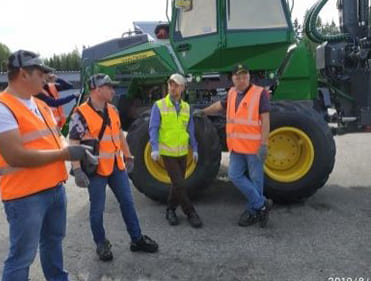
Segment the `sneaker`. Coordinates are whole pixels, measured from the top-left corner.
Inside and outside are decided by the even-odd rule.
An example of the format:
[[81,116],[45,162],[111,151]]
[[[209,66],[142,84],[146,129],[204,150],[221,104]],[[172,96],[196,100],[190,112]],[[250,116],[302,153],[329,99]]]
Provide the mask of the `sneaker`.
[[113,259],[113,255],[111,251],[111,247],[112,247],[111,243],[106,239],[103,243],[97,245],[96,253],[98,254],[100,260],[105,261],[110,261]]
[[270,199],[266,199],[262,208],[258,211],[258,215],[259,219],[260,227],[265,228],[267,224],[269,219],[269,214],[273,206],[273,201]]
[[143,236],[136,242],[131,242],[130,246],[130,250],[133,252],[136,252],[140,251],[149,253],[153,253],[158,251],[158,244],[153,240],[149,237],[145,235],[141,235]]
[[172,226],[178,225],[179,223],[179,221],[176,214],[174,209],[172,209],[168,208],[166,211],[166,218],[168,221],[168,223]]
[[239,221],[238,220],[238,225],[242,227],[246,227],[254,224],[258,222],[259,219],[257,215],[254,215],[249,212],[250,211],[245,210],[241,215]]
[[188,221],[191,226],[195,228],[200,228],[202,226],[202,222],[200,218],[196,212],[193,212],[188,215]]

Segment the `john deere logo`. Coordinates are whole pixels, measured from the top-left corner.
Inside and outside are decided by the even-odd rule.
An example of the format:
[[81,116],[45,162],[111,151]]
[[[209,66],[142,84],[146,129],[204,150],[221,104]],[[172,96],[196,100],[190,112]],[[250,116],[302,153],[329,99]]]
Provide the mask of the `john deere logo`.
[[131,64],[138,61],[152,57],[156,55],[154,51],[150,50],[152,51],[147,51],[131,55],[108,60],[100,62],[97,64],[108,67],[117,65],[122,64]]

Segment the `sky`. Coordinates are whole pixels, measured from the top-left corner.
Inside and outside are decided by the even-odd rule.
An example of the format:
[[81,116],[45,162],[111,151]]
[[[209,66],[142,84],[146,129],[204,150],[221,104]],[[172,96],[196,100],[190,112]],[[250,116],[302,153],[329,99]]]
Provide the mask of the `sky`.
[[[91,46],[115,38],[120,37],[122,33],[132,28],[132,21],[149,21],[166,20],[166,0],[107,0],[103,1],[67,0],[57,1],[35,0],[1,0],[0,5],[1,18],[0,25],[0,42],[6,44],[12,52],[22,48],[39,53],[43,57],[49,57],[55,54],[67,53],[76,48],[81,51],[83,46]],[[325,22],[333,20],[338,23],[338,14],[336,8],[336,0],[329,0],[320,15]],[[315,0],[296,0],[292,18],[298,18],[301,22],[306,11],[312,6]]]

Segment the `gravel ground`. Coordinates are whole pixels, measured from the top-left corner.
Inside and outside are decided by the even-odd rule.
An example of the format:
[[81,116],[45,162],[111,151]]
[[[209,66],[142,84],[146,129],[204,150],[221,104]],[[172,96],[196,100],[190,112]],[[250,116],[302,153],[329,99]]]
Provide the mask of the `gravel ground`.
[[[157,254],[131,253],[128,248],[129,239],[122,221],[117,202],[110,191],[107,197],[105,219],[107,235],[113,245],[114,260],[109,263],[103,263],[98,260],[89,227],[88,214],[89,205],[87,191],[77,188],[71,180],[66,185],[69,203],[68,208],[68,231],[64,244],[65,266],[70,273],[70,280],[91,281],[164,281],[203,280],[232,281],[263,280],[354,280],[371,279],[371,170],[370,166],[371,152],[371,135],[357,134],[336,137],[337,149],[336,166],[326,186],[305,202],[288,206],[275,206],[268,226],[265,230],[257,227],[241,228],[236,224],[245,200],[226,178],[227,155],[223,155],[223,163],[217,180],[195,203],[205,225],[202,229],[192,229],[183,216],[180,226],[170,228],[164,218],[165,206],[150,200],[133,188],[136,205],[143,232],[159,242],[160,250]],[[5,260],[8,248],[8,227],[1,204],[0,211],[0,261]],[[37,256],[30,273],[31,280],[44,280]]]

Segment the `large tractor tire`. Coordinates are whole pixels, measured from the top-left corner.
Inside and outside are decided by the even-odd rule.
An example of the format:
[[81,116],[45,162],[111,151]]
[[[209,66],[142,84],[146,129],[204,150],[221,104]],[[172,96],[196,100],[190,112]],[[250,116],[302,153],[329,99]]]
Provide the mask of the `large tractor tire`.
[[[166,202],[170,186],[170,179],[165,168],[162,160],[156,162],[152,160],[150,156],[151,150],[148,131],[149,123],[149,113],[146,112],[132,124],[128,132],[127,139],[131,152],[135,155],[134,165],[134,169],[130,176],[135,187],[141,192],[151,199],[162,202]],[[195,132],[198,143],[199,160],[197,164],[193,161],[191,148],[187,159],[186,184],[189,195],[193,197],[208,186],[215,178],[220,167],[221,153],[220,141],[215,128],[210,120],[205,117],[195,117]]]
[[267,196],[278,202],[285,203],[291,203],[300,201],[309,197],[325,184],[334,166],[336,149],[334,139],[330,129],[328,125],[320,114],[309,106],[295,102],[276,102],[272,104],[271,119],[271,130],[269,138],[269,142],[268,153],[264,168],[265,174],[265,192]]

